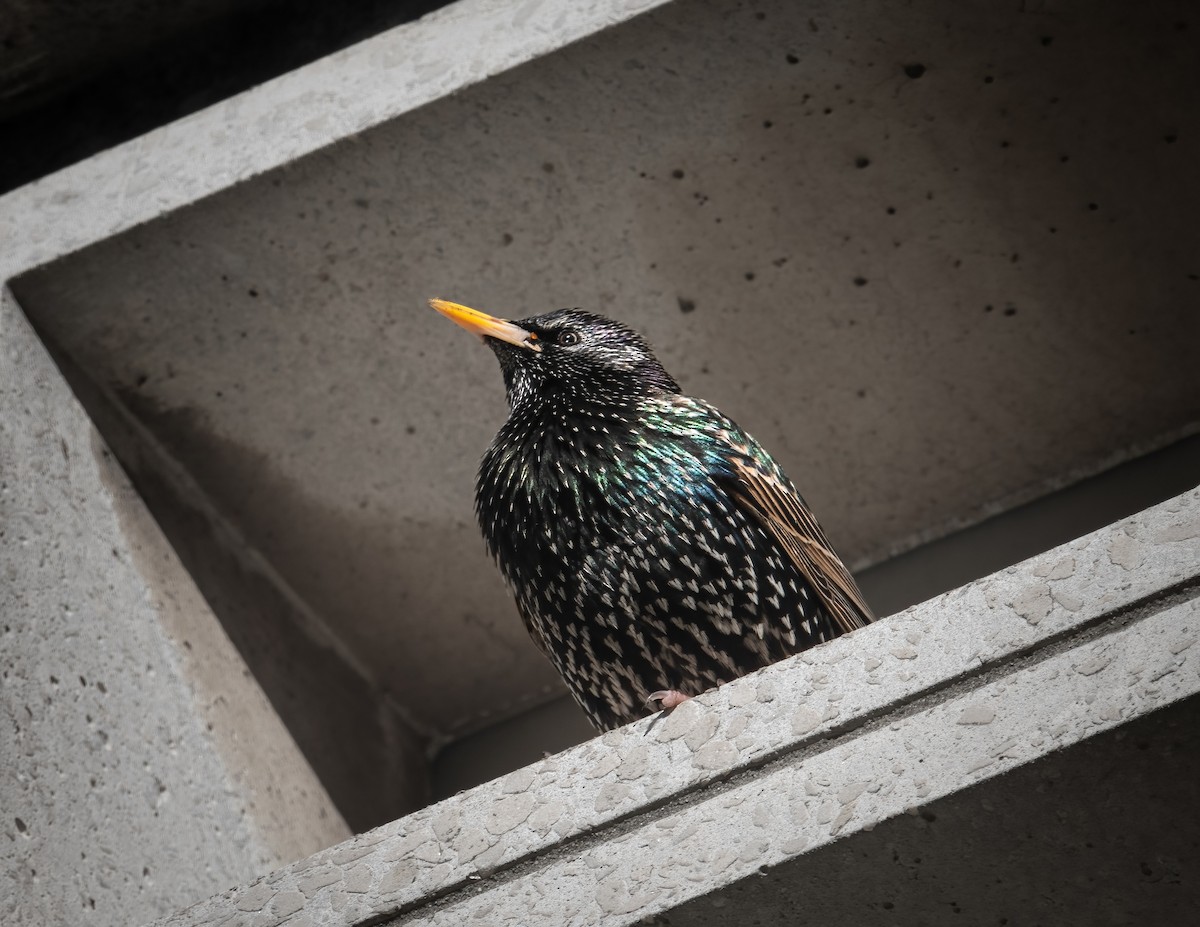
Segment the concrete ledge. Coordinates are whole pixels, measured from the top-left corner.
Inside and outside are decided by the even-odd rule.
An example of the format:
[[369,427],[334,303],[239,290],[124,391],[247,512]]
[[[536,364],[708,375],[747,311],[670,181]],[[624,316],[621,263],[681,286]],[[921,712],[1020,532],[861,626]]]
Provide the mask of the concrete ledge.
[[344,838],[350,832],[111,454],[5,290],[0,288],[0,340],[3,346],[0,408],[0,803],[4,810],[0,844],[0,923],[7,924],[122,923],[153,918]]
[[663,4],[665,0],[532,0],[516,5],[506,0],[462,0],[414,22],[400,26],[0,197],[0,212],[14,219],[0,225],[0,281],[165,214],[228,187],[358,133]]
[[[971,381],[977,398],[954,407],[950,442],[931,429],[910,457],[932,481],[888,479],[845,478],[859,509],[879,512],[887,498],[938,498],[955,472],[974,488],[990,471],[1031,492],[1096,469],[1095,448],[1125,456],[1195,422],[1186,363],[1190,221],[1188,80],[1195,58],[1161,32],[1171,17],[1103,18],[1079,2],[1052,13],[1058,41],[1015,9],[947,31],[942,13],[875,15],[865,6],[810,31],[811,11],[777,3],[746,46],[731,45],[719,3],[670,6],[605,43],[581,43],[578,62],[546,53],[661,4],[652,1],[467,0],[0,198],[0,284],[91,245],[56,269],[36,308],[75,323],[145,297],[212,336],[227,335],[266,275],[281,283],[270,301],[288,332],[313,332],[340,311],[392,321],[396,293],[428,295],[451,281],[489,279],[496,306],[525,304],[530,287],[616,305],[664,303],[659,331],[703,288],[713,306],[791,307],[798,292],[814,298],[814,314],[780,313],[819,345],[845,351],[841,369],[942,369],[948,357],[971,358],[961,377],[914,378],[907,406],[873,401],[903,379],[838,383],[869,411],[855,440],[880,448],[878,429],[903,421],[905,445],[918,433],[905,413]],[[0,295],[0,550],[3,694],[0,752],[7,764],[0,923],[145,921],[237,881],[247,887],[170,918],[177,923],[346,923],[479,917],[525,924],[631,920],[722,893],[766,864],[781,868],[924,801],[1004,778],[1010,769],[1194,693],[1195,495],[921,606],[885,624],[687,706],[671,718],[592,742],[250,883],[250,879],[346,833],[326,799],[104,448],[6,288]],[[325,230],[296,237],[295,209],[339,202],[328,226],[358,254],[330,273],[335,297],[311,284]],[[706,304],[677,350],[700,383],[708,337],[731,324]],[[417,486],[465,455],[448,442],[434,458],[382,458]],[[689,244],[709,200],[736,265]],[[611,99],[638,102],[597,132],[592,72],[612,77]],[[727,361],[758,373],[788,368],[751,337]],[[430,240],[421,197],[454,190],[438,240]],[[354,189],[386,189],[399,205],[361,219]],[[969,329],[978,353],[963,350],[963,307],[991,324],[1016,313],[1022,327]],[[1067,467],[1049,453],[1079,424],[1087,446]],[[1080,279],[1111,300],[1101,329],[1093,302],[1078,300]],[[896,339],[920,316],[932,355]],[[985,442],[963,457],[968,435],[1003,434],[1010,460]],[[539,56],[546,61],[454,97],[455,92]],[[871,319],[872,339],[850,340],[843,327]],[[1067,401],[1044,375],[1086,387]],[[971,379],[977,369],[1002,372],[996,391]],[[1014,478],[1012,461],[1034,460],[1041,471]],[[296,246],[283,261],[264,244],[275,238]],[[297,351],[286,359],[309,371],[317,354]],[[424,247],[398,255],[389,233]],[[546,215],[591,235],[559,235]],[[220,274],[230,275],[241,303],[221,293]],[[373,395],[382,407],[405,393],[389,387]],[[1086,318],[1040,310],[1087,305]],[[308,410],[350,422],[339,405]],[[546,134],[544,115],[574,115]],[[338,340],[358,371],[366,355]],[[919,86],[907,66],[933,64]],[[217,355],[185,351],[202,370]],[[732,62],[775,63],[741,73]],[[1011,376],[1021,359],[1034,375]]]
[[542,924],[628,923],[666,911],[926,803],[985,781],[1200,691],[1200,491],[1194,491],[686,704],[666,719],[649,719],[570,750],[332,848],[162,921],[175,927],[226,924],[358,924],[402,916],[405,923],[460,924],[481,917],[491,923]]

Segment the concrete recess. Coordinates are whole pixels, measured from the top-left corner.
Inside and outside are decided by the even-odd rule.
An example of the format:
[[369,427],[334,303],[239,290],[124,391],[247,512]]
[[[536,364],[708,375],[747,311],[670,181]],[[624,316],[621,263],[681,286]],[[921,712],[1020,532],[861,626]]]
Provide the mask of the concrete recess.
[[[1200,83],[1187,38],[1160,16],[1069,2],[1048,17],[998,5],[932,1],[915,15],[897,6],[689,1],[663,5],[461,4],[340,53],[125,148],[87,195],[145,221],[120,233],[113,217],[87,247],[11,279],[12,290],[78,392],[353,827],[362,829],[420,806],[438,787],[422,775],[426,754],[560,697],[556,675],[530,642],[478,538],[471,503],[476,462],[505,412],[494,358],[424,307],[435,293],[515,316],[574,303],[623,317],[645,331],[686,388],[713,401],[765,442],[801,487],[845,557],[860,568],[1190,434],[1200,418],[1200,321],[1195,302],[1196,116],[1185,89]],[[71,182],[50,197],[28,187],[23,204],[36,230],[80,189]]]
[[[1174,722],[1194,717],[1200,691],[1200,491],[1195,491],[687,703],[667,717],[638,722],[351,840],[160,922],[166,927],[271,926],[285,924],[631,924],[656,915],[676,924],[673,910],[693,904],[680,923],[746,923],[718,912],[737,899],[743,880],[771,876],[781,866],[800,872],[802,859],[840,840],[842,857],[857,857],[854,843],[905,811],[936,821],[933,802],[977,788],[959,816],[1002,813],[1052,836],[1039,851],[1052,860],[1064,822],[1038,822],[1018,803],[998,810],[993,800],[1006,792],[1001,781],[1025,764],[1060,764],[1047,781],[1078,774],[1075,756],[1057,752],[1152,712],[1191,698]],[[1142,828],[1168,828],[1197,811],[1195,734],[1170,734],[1153,745],[1161,751],[1173,738],[1187,773],[1172,795],[1164,781],[1144,793],[1108,795],[1153,816]],[[1200,906],[1195,882],[1176,880],[1151,893],[1154,911],[1177,912]],[[936,908],[949,903],[926,890],[906,893],[909,916],[941,920]],[[1019,914],[1036,914],[1046,906],[1028,884],[1013,886],[1004,904]],[[1184,856],[1155,859],[1161,877],[1195,865],[1197,847],[1170,840]],[[1099,910],[1118,911],[1129,887],[1115,882],[1087,891],[1100,892]],[[1084,814],[1065,804],[1080,845],[1089,837]],[[1083,873],[1064,865],[1057,875],[1084,890]],[[788,898],[782,871],[776,872],[770,898]],[[1090,924],[1092,907],[1059,922]],[[904,840],[905,853],[930,840],[928,833]],[[844,909],[855,907],[853,891],[840,899]],[[983,837],[971,849],[987,856]]]
[[141,922],[345,837],[349,831],[112,456],[6,292],[0,292],[0,330],[4,349],[0,403],[0,754],[4,760],[0,786],[0,922],[10,925]]
[[[0,197],[0,627],[0,754],[4,759],[0,861],[0,922],[13,924],[144,922],[347,836],[347,827],[128,481],[25,317],[7,284],[21,274],[331,142],[654,5],[527,4],[518,11],[494,1],[466,3],[128,144]],[[455,60],[465,30],[487,35],[469,61]]]
[[[1122,729],[1168,747],[1195,705],[1197,498],[1194,492],[642,724],[588,743],[333,847],[350,830],[393,818],[428,799],[428,753],[553,699],[561,690],[522,632],[470,523],[472,470],[504,410],[493,360],[423,308],[435,293],[516,315],[574,303],[619,315],[647,331],[682,382],[735,416],[777,453],[856,566],[873,563],[1193,433],[1200,418],[1197,117],[1190,89],[1200,84],[1184,3],[840,4],[464,0],[0,198],[0,705],[1,921],[142,923],[239,883],[167,923],[357,923],[400,916],[417,922],[616,923],[661,916],[714,924],[743,896],[782,906],[811,878],[805,861],[880,850],[876,823],[914,858],[931,835],[899,814],[940,801],[969,829],[975,802],[1011,804],[1032,775],[1084,780],[1076,747],[1111,757],[1115,783],[1142,769],[1162,804],[1130,803],[1133,818],[1166,823],[1195,796],[1119,755]],[[1093,833],[1058,821],[1043,869]],[[880,919],[902,894],[880,877]],[[1006,818],[1038,826],[1032,802]]]

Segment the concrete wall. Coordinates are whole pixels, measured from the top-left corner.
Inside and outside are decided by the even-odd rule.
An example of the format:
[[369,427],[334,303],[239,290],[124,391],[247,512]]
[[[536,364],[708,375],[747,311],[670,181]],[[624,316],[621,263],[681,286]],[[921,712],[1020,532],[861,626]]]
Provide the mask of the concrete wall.
[[349,831],[96,430],[81,409],[6,291],[0,294],[0,327],[4,353],[0,403],[0,755],[3,759],[0,834],[0,921],[6,924],[125,923],[144,921],[344,838]]
[[[531,644],[479,540],[471,507],[475,464],[505,412],[495,360],[426,308],[425,297],[438,293],[514,316],[574,304],[616,314],[646,331],[685,388],[717,403],[780,457],[850,562],[862,568],[1191,433],[1200,417],[1200,313],[1195,312],[1195,113],[1185,90],[1200,81],[1187,37],[1161,9],[1067,3],[1048,13],[935,0],[911,10],[866,4],[739,3],[687,0],[601,30],[645,5],[572,8],[458,5],[148,138],[126,174],[128,200],[160,195],[179,207],[12,279],[14,291],[352,826],[362,828],[413,809],[439,788],[424,777],[425,755],[562,696],[555,673]],[[162,184],[159,159],[173,160],[180,177]],[[54,206],[31,188],[28,205]]]
[[[1194,722],[1200,702],[1200,491],[1193,492],[686,703],[669,716],[644,720],[394,822],[164,921],[174,927],[224,924],[234,915],[248,925],[381,923],[566,925],[631,924],[661,915],[666,923],[830,922],[831,912],[872,923],[997,922],[1118,923],[1131,911],[1156,923],[1185,923],[1200,903],[1197,884],[1186,875],[1199,861],[1194,841],[1175,826],[1200,811]],[[1074,751],[1073,746],[1115,729],[1120,733]],[[821,884],[811,908],[805,890]]]
[[[753,881],[761,866],[800,886],[810,853],[905,811],[978,785],[993,806],[1022,792],[1007,773],[1054,750],[1118,728],[1094,748],[1126,776],[1118,727],[1194,694],[1195,495],[940,599],[643,726],[590,743],[283,869],[276,868],[347,836],[427,801],[429,754],[526,714],[547,748],[580,736],[553,701],[562,690],[523,633],[471,524],[474,462],[504,413],[493,359],[423,307],[437,293],[516,315],[574,303],[618,315],[646,330],[685,386],[728,410],[780,456],[850,560],[865,567],[1194,433],[1200,414],[1196,248],[1196,62],[1185,3],[924,4],[536,3],[466,0],[0,198],[0,519],[0,576],[5,922],[146,920],[240,883],[176,922],[500,917],[523,923],[628,919],[670,910],[701,923],[745,895],[767,910],[791,896]],[[1180,805],[1192,799],[1163,778],[1146,793]],[[1155,745],[1187,714],[1145,724]],[[904,838],[914,857],[928,836],[918,823]],[[1064,758],[1059,778],[1081,777],[1079,759]],[[1069,854],[1069,827],[1045,858]]]

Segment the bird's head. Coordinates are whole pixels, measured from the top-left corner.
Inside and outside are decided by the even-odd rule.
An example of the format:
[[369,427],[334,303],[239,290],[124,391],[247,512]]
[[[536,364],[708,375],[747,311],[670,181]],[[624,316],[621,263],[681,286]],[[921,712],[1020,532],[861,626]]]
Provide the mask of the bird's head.
[[431,306],[464,328],[481,336],[498,358],[503,373],[509,402],[514,409],[529,401],[605,404],[619,403],[658,392],[678,393],[680,388],[638,333],[618,322],[578,309],[562,309],[516,321],[504,320],[445,300],[431,299]]

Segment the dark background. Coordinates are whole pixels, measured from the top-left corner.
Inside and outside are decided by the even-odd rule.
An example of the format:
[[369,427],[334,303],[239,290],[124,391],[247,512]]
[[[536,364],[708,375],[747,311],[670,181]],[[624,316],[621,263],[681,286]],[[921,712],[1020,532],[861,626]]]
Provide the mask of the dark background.
[[448,0],[364,0],[333,4],[319,0],[179,0],[175,3],[140,0],[76,3],[51,0],[6,0],[0,7],[0,143],[0,194],[20,186],[397,25],[410,21],[448,4]]

